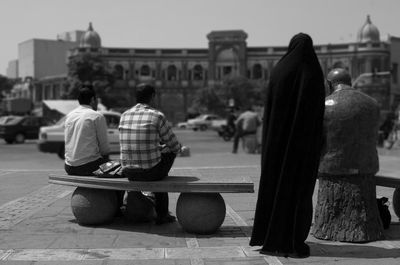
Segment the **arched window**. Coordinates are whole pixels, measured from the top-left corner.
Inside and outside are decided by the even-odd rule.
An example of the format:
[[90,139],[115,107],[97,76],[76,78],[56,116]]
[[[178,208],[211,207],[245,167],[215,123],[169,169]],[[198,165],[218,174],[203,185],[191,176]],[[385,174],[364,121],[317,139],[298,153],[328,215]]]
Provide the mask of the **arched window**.
[[193,71],[193,79],[196,80],[203,80],[203,68],[202,66],[197,64],[197,65],[194,66]]
[[147,65],[143,65],[140,70],[140,75],[143,76],[150,76],[150,67]]
[[253,79],[261,79],[262,77],[262,66],[260,64],[257,64],[253,65],[252,73]]
[[123,67],[120,65],[118,64],[114,66],[114,75],[117,80],[119,80],[123,79],[123,75],[124,71]]
[[169,67],[168,65],[167,72],[167,80],[172,81],[176,80],[177,78],[177,69],[175,65],[170,65]]

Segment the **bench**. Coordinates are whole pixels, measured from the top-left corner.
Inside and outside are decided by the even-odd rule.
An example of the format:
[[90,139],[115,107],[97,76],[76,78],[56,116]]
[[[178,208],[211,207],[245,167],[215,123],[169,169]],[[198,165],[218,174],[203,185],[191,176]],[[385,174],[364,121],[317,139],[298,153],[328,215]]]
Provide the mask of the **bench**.
[[230,176],[225,178],[219,177],[195,176],[169,176],[163,180],[150,182],[138,181],[130,181],[125,178],[102,178],[82,176],[73,176],[62,174],[49,174],[49,182],[54,184],[74,186],[77,187],[71,197],[71,207],[74,215],[78,223],[89,225],[100,224],[108,222],[112,220],[118,208],[116,195],[116,191],[137,191],[160,192],[173,192],[180,193],[176,207],[176,214],[178,221],[184,230],[190,233],[203,234],[213,234],[222,224],[226,214],[226,208],[225,203],[220,193],[254,193],[254,184],[248,177],[238,177]]
[[395,213],[399,219],[400,221],[400,174],[396,174],[395,172],[384,171],[380,171],[375,177],[376,177],[376,185],[379,186],[395,188],[392,199],[392,203],[393,209]]

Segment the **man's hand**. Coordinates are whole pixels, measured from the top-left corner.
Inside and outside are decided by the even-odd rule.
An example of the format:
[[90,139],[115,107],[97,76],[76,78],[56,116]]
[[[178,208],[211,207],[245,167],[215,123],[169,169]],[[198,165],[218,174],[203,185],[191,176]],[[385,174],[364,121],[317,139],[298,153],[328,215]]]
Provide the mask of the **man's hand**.
[[182,145],[180,151],[180,155],[181,157],[190,156],[190,151],[189,147],[185,146]]

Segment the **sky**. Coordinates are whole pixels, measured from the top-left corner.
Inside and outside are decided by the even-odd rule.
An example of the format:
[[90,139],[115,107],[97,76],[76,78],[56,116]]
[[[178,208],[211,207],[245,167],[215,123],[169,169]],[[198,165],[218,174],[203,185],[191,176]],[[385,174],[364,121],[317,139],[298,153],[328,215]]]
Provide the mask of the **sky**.
[[0,43],[0,74],[5,75],[8,62],[18,58],[18,44],[32,38],[47,39],[56,39],[57,34],[68,31],[79,30],[87,30],[89,22],[93,23],[94,30],[99,33],[104,47],[193,48],[208,48],[208,41],[206,35],[213,30],[227,30],[242,29],[248,34],[247,46],[287,46],[292,36],[299,32],[305,32],[313,38],[315,44],[341,43],[356,41],[357,32],[366,21],[366,16],[370,14],[372,22],[380,31],[381,40],[386,40],[388,35],[400,37],[400,0],[111,0],[0,0],[0,33],[2,37]]

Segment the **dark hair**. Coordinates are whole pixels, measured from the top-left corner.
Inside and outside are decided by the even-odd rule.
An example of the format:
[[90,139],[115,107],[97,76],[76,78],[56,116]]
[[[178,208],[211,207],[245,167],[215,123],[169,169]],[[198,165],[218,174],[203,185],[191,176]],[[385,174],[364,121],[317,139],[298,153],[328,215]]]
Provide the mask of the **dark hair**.
[[85,105],[89,105],[91,100],[91,99],[96,97],[96,94],[94,90],[92,85],[84,85],[83,87],[79,89],[79,91],[78,100],[80,105],[84,104]]
[[153,86],[149,84],[142,83],[142,84],[137,85],[136,90],[136,99],[137,103],[149,103],[151,99],[155,93],[155,90]]

